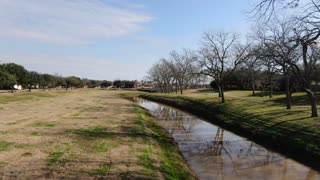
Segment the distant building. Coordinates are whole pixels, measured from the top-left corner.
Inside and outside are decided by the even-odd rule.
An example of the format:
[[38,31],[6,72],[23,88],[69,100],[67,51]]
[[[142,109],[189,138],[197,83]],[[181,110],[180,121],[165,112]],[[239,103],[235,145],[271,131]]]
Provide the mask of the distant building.
[[22,90],[23,89],[21,85],[16,85],[18,84],[14,85],[14,89],[18,90]]
[[141,88],[142,87],[142,83],[137,80],[135,80],[134,83],[134,88]]
[[260,80],[255,80],[255,87],[258,88],[262,88],[263,86],[263,82]]
[[154,88],[154,84],[153,86],[152,82],[148,81],[139,81],[137,79],[134,83],[134,88],[140,89],[143,88]]

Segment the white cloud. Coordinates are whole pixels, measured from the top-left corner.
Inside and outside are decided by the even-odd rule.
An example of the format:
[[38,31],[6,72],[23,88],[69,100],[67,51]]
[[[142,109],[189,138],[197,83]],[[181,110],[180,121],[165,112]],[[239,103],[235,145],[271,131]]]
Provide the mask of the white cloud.
[[139,13],[129,9],[117,7],[98,0],[0,0],[0,22],[1,26],[0,33],[0,38],[12,38],[32,40],[43,42],[63,44],[75,44],[92,42],[101,39],[106,39],[114,37],[124,36],[143,30],[143,23],[151,21],[153,18],[148,15]]

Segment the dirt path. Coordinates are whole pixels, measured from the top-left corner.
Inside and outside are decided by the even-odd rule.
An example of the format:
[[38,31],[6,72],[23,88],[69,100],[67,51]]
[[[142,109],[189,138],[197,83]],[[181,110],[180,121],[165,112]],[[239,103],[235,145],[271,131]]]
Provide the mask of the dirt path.
[[[135,110],[132,102],[119,98],[116,92],[110,92],[93,90],[91,91],[76,91],[54,97],[43,98],[35,100],[14,102],[0,105],[0,177],[7,179],[60,178],[90,179],[101,178],[146,178],[149,176],[156,176],[161,177],[160,173],[146,172],[140,157],[141,157],[146,149],[153,147],[155,152],[157,152],[157,145],[138,136],[132,136],[132,131],[139,131],[139,126],[136,122]],[[151,157],[157,162],[157,157]],[[129,130],[131,134],[128,135]]]

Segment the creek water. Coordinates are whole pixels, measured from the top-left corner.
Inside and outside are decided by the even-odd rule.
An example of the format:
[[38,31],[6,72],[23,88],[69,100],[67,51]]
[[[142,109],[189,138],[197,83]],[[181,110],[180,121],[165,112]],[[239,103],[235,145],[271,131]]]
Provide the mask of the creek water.
[[320,179],[320,173],[302,164],[273,151],[267,149],[249,140],[201,119],[188,113],[172,107],[164,105],[140,98],[135,98],[136,103],[148,110],[157,120],[160,125],[167,130],[174,139],[188,164],[195,173],[199,179],[289,179]]

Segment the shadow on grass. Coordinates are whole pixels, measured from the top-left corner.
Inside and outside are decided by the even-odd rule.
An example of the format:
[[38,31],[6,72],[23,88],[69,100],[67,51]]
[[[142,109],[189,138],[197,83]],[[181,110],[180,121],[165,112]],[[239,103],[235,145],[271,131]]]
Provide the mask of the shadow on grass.
[[[254,96],[251,92],[247,97],[265,97],[269,96],[269,92],[265,92],[263,93],[260,91],[257,92],[256,91]],[[275,91],[274,93],[273,91],[273,95],[283,95],[286,93],[279,91]]]
[[[308,95],[303,95],[297,96],[293,95],[292,99],[290,100],[292,100],[292,104],[295,105],[310,105],[310,102],[308,97],[306,96]],[[273,99],[274,102],[285,104],[286,102],[286,98],[284,97],[279,98]],[[319,103],[320,97],[320,96],[317,96],[317,100]]]
[[[295,115],[299,113],[302,113],[309,114],[307,113],[311,111],[307,109],[305,110],[288,110],[284,108],[283,109],[277,110],[275,110],[264,112],[253,114],[251,115],[256,116],[261,118],[261,116],[264,118],[266,118],[266,116],[269,116],[273,118],[274,119],[276,119],[290,115]],[[310,118],[310,116],[306,116],[304,117],[305,119]]]
[[281,124],[295,121],[299,121],[311,119],[310,117],[301,117],[303,118],[299,118],[287,120],[281,121],[277,123],[272,124],[274,125],[268,126],[271,128],[281,125]]
[[217,92],[211,89],[198,89],[197,91],[191,92],[194,93],[217,93]]
[[[78,178],[83,179],[83,177],[81,177],[82,173],[87,174],[92,177],[88,178],[91,179],[158,179],[155,177],[151,177],[147,174],[138,170],[120,169],[114,169],[114,167],[125,167],[129,165],[133,167],[137,167],[140,166],[140,163],[136,163],[131,161],[124,161],[126,160],[121,161],[113,162],[115,161],[110,162],[103,160],[94,160],[88,159],[84,160],[78,159],[74,160],[70,159],[66,159],[63,164],[57,164],[61,166],[62,167],[54,169],[55,172],[63,172],[64,168],[60,168],[63,167],[80,167],[84,165],[82,164],[85,164],[89,166],[94,166],[96,167],[91,169],[85,170],[79,170],[79,172],[75,171],[74,173],[76,173],[74,177],[73,176],[74,179]],[[54,177],[52,177],[52,173],[48,174],[47,178],[53,179],[54,178],[63,179],[67,178],[61,173],[63,177],[59,177],[60,173]],[[47,168],[43,168],[43,169],[48,171],[52,171],[54,167],[50,166],[47,170]],[[35,171],[37,170],[33,170],[31,171]]]
[[97,127],[93,127],[85,129],[75,129],[67,130],[66,132],[78,135],[85,138],[108,138],[112,139],[122,137],[128,137],[137,138],[139,137],[144,139],[145,138],[152,138],[156,140],[163,140],[163,139],[172,141],[170,140],[172,139],[168,138],[160,137],[160,136],[153,134],[149,135],[142,131],[141,131],[140,127],[134,126],[121,126],[119,127],[122,132],[115,132],[107,128],[99,126],[95,126]]
[[77,129],[67,130],[67,132],[78,135],[82,137],[95,138],[104,138],[123,137],[136,137],[141,136],[144,134],[140,132],[139,132],[138,128],[132,127],[130,127],[130,129],[126,127],[119,127],[122,129],[126,129],[130,132],[125,133],[119,132],[114,132],[111,130],[107,128],[99,126],[95,126],[97,127],[93,127],[86,129]]
[[[310,105],[310,102],[308,96],[304,93],[303,95],[299,94],[296,94],[294,92],[291,99],[292,105]],[[283,95],[280,97],[275,97],[267,99],[263,99],[266,101],[282,104],[284,104],[285,105],[287,101],[284,92],[274,92],[273,95],[276,96]],[[261,97],[262,93],[260,92],[258,92],[254,95],[251,94],[246,97],[254,97],[258,98]],[[318,94],[317,96],[317,100],[319,103],[320,99],[320,94]],[[267,94],[266,92],[263,97],[265,97],[269,96],[268,92]]]

